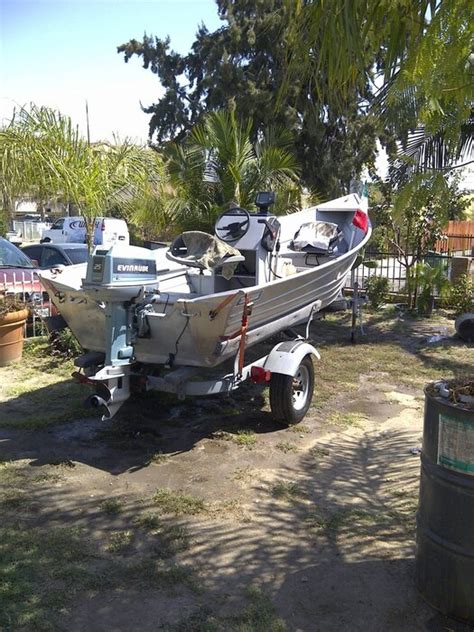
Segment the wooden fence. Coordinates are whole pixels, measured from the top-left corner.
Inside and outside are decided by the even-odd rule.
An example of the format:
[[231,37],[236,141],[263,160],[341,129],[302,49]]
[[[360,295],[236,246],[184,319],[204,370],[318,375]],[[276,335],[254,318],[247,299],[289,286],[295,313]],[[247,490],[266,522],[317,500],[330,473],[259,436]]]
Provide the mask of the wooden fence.
[[450,253],[471,255],[474,249],[474,221],[464,221],[452,220],[448,222],[448,226],[444,229],[442,238],[436,242],[435,248],[436,252],[443,253]]

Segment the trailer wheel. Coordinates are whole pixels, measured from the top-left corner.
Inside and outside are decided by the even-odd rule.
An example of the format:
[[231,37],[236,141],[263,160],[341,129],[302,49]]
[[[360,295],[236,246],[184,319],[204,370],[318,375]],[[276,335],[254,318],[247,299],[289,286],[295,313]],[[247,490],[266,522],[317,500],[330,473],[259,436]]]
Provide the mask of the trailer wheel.
[[311,404],[314,388],[314,368],[311,355],[306,355],[299,366],[294,377],[277,373],[272,373],[270,384],[270,406],[274,419],[289,424],[295,424],[300,422],[306,414]]

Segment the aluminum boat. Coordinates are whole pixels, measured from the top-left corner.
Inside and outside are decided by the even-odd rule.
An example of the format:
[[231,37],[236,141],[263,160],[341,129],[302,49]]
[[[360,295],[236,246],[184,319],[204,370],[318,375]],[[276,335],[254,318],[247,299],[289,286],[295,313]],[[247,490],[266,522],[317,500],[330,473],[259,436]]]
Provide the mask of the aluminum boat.
[[117,244],[106,250],[96,247],[87,264],[39,272],[40,276],[54,303],[86,352],[82,363],[87,379],[107,386],[106,395],[100,402],[109,405],[108,413],[112,414],[122,400],[118,393],[125,378],[128,387],[122,393],[124,400],[129,396],[128,377],[134,374],[151,374],[155,368],[176,369],[180,367],[214,367],[233,357],[238,357],[235,374],[242,375],[244,350],[278,332],[310,319],[316,312],[330,305],[339,295],[360,251],[370,238],[371,231],[366,198],[355,193],[284,216],[275,216],[269,210],[274,197],[269,192],[257,195],[258,212],[250,213],[243,209],[233,208],[221,215],[216,222],[214,236],[192,231],[180,235],[169,248],[153,250]]

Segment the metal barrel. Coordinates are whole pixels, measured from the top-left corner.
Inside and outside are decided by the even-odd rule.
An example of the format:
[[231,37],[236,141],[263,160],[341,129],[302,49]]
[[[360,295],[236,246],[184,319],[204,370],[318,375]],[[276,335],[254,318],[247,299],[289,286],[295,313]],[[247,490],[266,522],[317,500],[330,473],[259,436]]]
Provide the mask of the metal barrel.
[[442,397],[433,395],[429,384],[425,389],[425,407],[419,505],[417,517],[417,538],[416,569],[418,589],[426,600],[445,615],[474,623],[474,409],[457,405]]

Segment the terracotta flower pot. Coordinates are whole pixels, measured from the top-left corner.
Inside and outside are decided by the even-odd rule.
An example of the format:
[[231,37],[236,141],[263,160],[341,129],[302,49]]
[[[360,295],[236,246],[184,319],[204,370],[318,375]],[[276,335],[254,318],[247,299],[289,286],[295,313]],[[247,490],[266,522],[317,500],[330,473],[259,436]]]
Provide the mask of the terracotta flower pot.
[[22,355],[24,335],[24,325],[28,316],[28,309],[25,309],[8,313],[4,316],[0,316],[0,366],[5,366],[20,359]]

